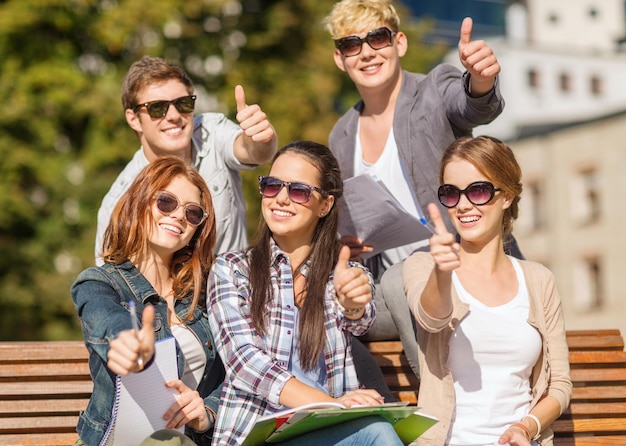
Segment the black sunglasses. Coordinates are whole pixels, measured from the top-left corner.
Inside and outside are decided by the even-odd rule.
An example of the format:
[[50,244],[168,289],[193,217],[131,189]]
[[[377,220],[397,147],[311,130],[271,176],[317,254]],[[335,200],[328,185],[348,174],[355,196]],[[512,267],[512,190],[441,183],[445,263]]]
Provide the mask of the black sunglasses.
[[168,192],[162,191],[157,194],[156,199],[156,205],[158,210],[165,215],[169,215],[181,206],[185,209],[184,215],[185,220],[192,225],[197,226],[201,224],[208,216],[205,210],[201,206],[192,203],[182,204],[176,196]]
[[335,45],[344,57],[348,57],[355,56],[361,53],[363,43],[367,42],[372,49],[379,50],[392,45],[393,37],[396,33],[386,27],[382,27],[368,32],[366,36],[363,39],[356,35],[341,38],[335,41]]
[[194,111],[196,95],[186,96],[180,97],[170,101],[160,100],[148,102],[136,105],[133,109],[135,113],[142,107],[146,107],[147,110],[150,117],[154,119],[165,117],[171,104],[173,104],[179,113],[191,113]]
[[478,206],[488,204],[494,197],[496,192],[502,190],[498,188],[495,188],[492,183],[485,181],[479,181],[472,183],[463,190],[451,184],[444,184],[439,187],[438,192],[438,197],[441,204],[448,208],[452,208],[458,205],[461,195],[464,194],[471,203]]
[[259,190],[262,196],[266,198],[271,198],[276,196],[279,194],[283,187],[287,187],[288,198],[295,203],[303,204],[307,203],[310,199],[313,191],[317,191],[324,197],[327,195],[324,191],[317,187],[298,182],[286,182],[274,177],[266,176],[259,176]]

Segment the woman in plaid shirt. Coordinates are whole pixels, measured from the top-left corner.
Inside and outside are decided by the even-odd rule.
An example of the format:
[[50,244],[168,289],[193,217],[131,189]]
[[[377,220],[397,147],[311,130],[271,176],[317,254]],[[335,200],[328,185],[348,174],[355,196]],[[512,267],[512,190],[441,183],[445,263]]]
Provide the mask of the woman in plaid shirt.
[[[209,322],[226,369],[226,376],[213,437],[213,445],[236,445],[242,443],[260,416],[310,403],[337,401],[347,406],[382,404],[381,394],[372,389],[360,389],[352,359],[348,332],[357,335],[365,334],[374,320],[373,283],[370,273],[357,263],[349,262],[349,248],[341,246],[337,238],[338,207],[333,205],[341,196],[343,188],[337,161],[326,146],[308,141],[299,141],[285,146],[275,157],[268,177],[259,177],[263,219],[257,243],[244,252],[226,253],[218,256],[209,279],[208,292]],[[379,417],[368,417],[304,435],[281,444],[402,445],[391,425]]]

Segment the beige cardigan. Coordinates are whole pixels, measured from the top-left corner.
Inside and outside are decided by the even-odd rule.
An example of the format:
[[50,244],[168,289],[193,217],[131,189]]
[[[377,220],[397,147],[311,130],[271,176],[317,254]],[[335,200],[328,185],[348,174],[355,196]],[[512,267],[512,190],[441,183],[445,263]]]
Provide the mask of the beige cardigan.
[[[430,253],[418,252],[409,257],[404,264],[403,277],[405,290],[410,308],[418,322],[417,336],[419,349],[418,353],[421,378],[418,404],[423,412],[437,417],[440,421],[412,444],[440,446],[445,444],[450,425],[455,399],[452,376],[447,367],[449,338],[456,327],[468,312],[469,306],[461,301],[452,287],[453,311],[450,317],[445,319],[434,319],[426,314],[420,304],[420,296],[434,267],[434,262]],[[528,323],[537,329],[543,340],[543,351],[533,369],[531,377],[532,400],[531,407],[535,406],[542,397],[549,395],[560,401],[561,413],[568,407],[572,389],[572,385],[569,374],[569,359],[560,299],[554,278],[551,272],[539,263],[527,261],[520,261],[525,278],[529,294],[530,307]],[[549,426],[544,426],[539,442],[543,446],[553,444],[553,433]]]

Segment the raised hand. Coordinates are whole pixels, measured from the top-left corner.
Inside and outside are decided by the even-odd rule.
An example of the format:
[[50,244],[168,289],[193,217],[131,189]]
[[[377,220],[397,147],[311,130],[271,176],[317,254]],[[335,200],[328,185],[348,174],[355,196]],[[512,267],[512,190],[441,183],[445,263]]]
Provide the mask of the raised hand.
[[500,66],[496,57],[491,48],[482,40],[471,41],[471,35],[473,27],[473,22],[470,17],[466,17],[463,21],[461,26],[458,47],[459,57],[462,64],[470,75],[470,91],[472,95],[479,96],[486,93],[493,88],[495,78],[500,72]]
[[121,331],[115,339],[110,342],[110,347],[107,356],[107,367],[114,373],[121,375],[126,375],[132,372],[139,372],[143,369],[143,365],[150,361],[154,353],[154,346],[155,338],[153,325],[154,317],[154,309],[151,305],[147,305],[144,309],[142,315],[142,328],[137,332],[133,329]]
[[244,89],[240,84],[235,87],[235,96],[237,111],[236,118],[245,135],[250,138],[253,142],[268,143],[272,142],[275,137],[275,132],[266,115],[257,104],[247,106]]
[[[340,305],[344,307],[347,311],[358,309],[363,309],[365,305],[372,300],[372,290],[367,276],[363,269],[356,267],[349,267],[348,262],[350,259],[350,248],[345,245],[340,249],[338,260],[334,270],[334,275],[333,282],[335,287],[337,299]],[[363,314],[359,312],[354,315],[359,317]]]
[[432,222],[435,229],[435,233],[430,239],[430,252],[437,266],[440,271],[452,271],[460,266],[459,245],[456,241],[454,235],[447,230],[439,209],[435,204],[431,203],[427,207]]

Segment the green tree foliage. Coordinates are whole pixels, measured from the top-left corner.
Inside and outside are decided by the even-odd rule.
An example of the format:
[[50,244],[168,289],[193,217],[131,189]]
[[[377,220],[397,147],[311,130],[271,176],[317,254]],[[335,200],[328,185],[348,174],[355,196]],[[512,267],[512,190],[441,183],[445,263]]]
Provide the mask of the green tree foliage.
[[[81,270],[93,264],[93,247],[97,209],[108,187],[138,147],[138,140],[125,122],[119,94],[122,79],[130,64],[145,54],[160,56],[181,63],[194,79],[198,96],[197,111],[221,111],[234,118],[234,85],[243,84],[248,102],[262,105],[278,132],[281,145],[296,139],[312,139],[325,143],[336,118],[359,98],[348,78],[336,68],[332,59],[333,44],[320,22],[332,7],[333,0],[194,0],[0,0],[0,94],[4,105],[0,112],[0,339],[59,339],[80,338],[80,329],[69,294],[70,285]],[[423,46],[418,42],[429,26],[404,19],[403,27],[411,42],[405,66],[413,71],[426,71],[442,56],[444,48]],[[250,232],[255,232],[258,216],[256,177],[264,167],[244,174],[244,189],[248,200]]]

